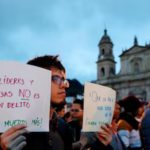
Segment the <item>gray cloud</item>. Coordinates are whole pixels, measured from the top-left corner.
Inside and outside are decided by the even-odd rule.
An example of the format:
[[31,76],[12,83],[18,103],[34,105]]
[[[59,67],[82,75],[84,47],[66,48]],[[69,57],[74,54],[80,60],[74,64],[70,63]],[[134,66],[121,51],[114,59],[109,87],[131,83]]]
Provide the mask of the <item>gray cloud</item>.
[[67,69],[69,78],[77,78],[82,82],[96,79],[96,62],[98,53],[98,49],[97,45],[103,33],[104,27],[108,28],[108,33],[111,37],[114,44],[114,52],[117,61],[119,60],[118,55],[121,54],[122,49],[132,46],[134,36],[136,35],[139,37],[139,41],[143,44],[144,42],[149,41],[149,29],[150,23],[149,18],[148,7],[150,2],[147,0],[142,1],[132,0],[121,1],[119,0],[96,0],[92,1],[88,0],[56,0],[21,0],[0,0],[0,53],[1,51],[0,59],[12,59],[26,62],[29,59],[37,55],[50,54],[60,54],[61,58]]

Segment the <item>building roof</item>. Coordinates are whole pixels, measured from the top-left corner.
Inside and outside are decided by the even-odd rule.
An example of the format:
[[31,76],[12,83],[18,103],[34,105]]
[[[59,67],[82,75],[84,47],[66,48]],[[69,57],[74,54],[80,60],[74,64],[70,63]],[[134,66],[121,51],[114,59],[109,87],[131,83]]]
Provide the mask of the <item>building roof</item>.
[[140,52],[143,50],[147,49],[147,47],[138,45],[133,45],[132,47],[128,49],[123,51],[121,55],[118,57],[121,57],[132,54]]
[[142,51],[145,50],[149,49],[150,46],[149,45],[143,46],[139,45],[138,42],[136,35],[134,38],[133,46],[128,49],[124,50],[120,56],[121,57],[128,55],[137,53]]

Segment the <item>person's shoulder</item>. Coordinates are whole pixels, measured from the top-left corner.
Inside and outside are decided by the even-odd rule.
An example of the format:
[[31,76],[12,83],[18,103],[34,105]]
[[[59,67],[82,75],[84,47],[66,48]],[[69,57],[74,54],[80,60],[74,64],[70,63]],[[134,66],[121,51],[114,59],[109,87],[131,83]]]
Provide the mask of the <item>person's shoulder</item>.
[[67,122],[66,123],[64,119],[60,118],[58,118],[58,128],[67,128],[68,127],[68,123]]
[[117,124],[118,126],[118,130],[126,130],[131,131],[132,130],[132,126],[126,121],[122,119],[120,119]]
[[58,132],[63,135],[68,134],[70,131],[71,133],[71,129],[70,126],[66,121],[65,123],[64,119],[60,118],[58,120]]
[[145,114],[143,118],[141,123],[141,127],[147,127],[145,126],[150,127],[150,109],[149,109],[145,111]]
[[63,124],[67,124],[63,118],[58,118],[58,122]]
[[145,111],[145,116],[148,115],[150,115],[150,108]]
[[78,125],[78,121],[77,120],[73,120],[68,123],[70,125]]

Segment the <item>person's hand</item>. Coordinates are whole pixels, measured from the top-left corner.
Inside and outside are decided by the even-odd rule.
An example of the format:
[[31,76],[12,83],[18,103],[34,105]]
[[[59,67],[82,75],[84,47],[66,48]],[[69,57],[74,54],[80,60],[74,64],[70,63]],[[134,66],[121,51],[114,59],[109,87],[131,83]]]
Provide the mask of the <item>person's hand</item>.
[[1,133],[0,140],[0,146],[2,149],[3,150],[19,150],[23,149],[23,148],[26,144],[26,138],[23,134],[27,133],[27,130],[25,129],[26,127],[26,125],[18,125],[14,126],[5,131],[2,135]]
[[113,133],[117,133],[118,127],[117,123],[114,121],[113,120],[111,124],[112,126],[112,131]]
[[97,132],[97,136],[99,141],[105,145],[107,146],[107,145],[111,143],[112,139],[112,129],[111,125],[106,124],[102,126],[101,127],[101,128],[99,132]]

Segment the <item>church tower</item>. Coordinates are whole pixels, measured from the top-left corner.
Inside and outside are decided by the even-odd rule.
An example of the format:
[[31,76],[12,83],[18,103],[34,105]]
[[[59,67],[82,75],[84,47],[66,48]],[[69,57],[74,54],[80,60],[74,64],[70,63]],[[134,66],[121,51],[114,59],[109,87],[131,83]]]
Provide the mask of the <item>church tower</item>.
[[97,80],[104,80],[115,75],[115,63],[116,63],[114,59],[113,50],[113,44],[110,38],[107,34],[107,30],[105,28],[104,33],[104,34],[101,39],[98,45],[99,49],[99,54],[97,62]]

